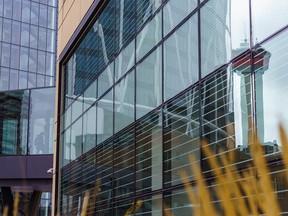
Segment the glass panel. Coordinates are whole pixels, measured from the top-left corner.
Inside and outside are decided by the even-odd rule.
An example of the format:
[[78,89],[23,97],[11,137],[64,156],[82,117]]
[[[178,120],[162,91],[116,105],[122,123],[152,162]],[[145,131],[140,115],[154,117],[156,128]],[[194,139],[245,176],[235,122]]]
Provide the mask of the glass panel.
[[56,8],[48,7],[48,28],[55,29],[56,27]]
[[[249,5],[249,0],[232,0],[234,1],[230,1],[231,7],[231,12],[230,10],[231,16],[230,14],[231,18],[227,20],[227,23],[231,22],[230,23],[231,34],[230,37],[232,48],[232,57],[235,57],[235,54],[238,54],[243,51],[248,49],[250,45],[250,32]],[[228,12],[229,14],[229,8],[228,10],[227,14]],[[251,1],[252,2],[255,0]],[[235,52],[236,49],[236,53]]]
[[83,153],[84,153],[96,146],[96,106],[94,105],[85,113],[83,115]]
[[5,68],[1,67],[0,85],[0,89],[3,91],[4,90],[8,90],[9,86],[9,76],[10,70],[7,68]]
[[38,213],[39,215],[43,214],[42,215],[46,213],[46,214],[52,210],[51,207],[52,197],[52,193],[50,192],[43,192],[41,196],[41,197],[39,205]]
[[7,19],[3,19],[3,33],[2,40],[5,42],[10,43],[11,41],[12,34],[11,33],[11,27],[12,21]]
[[52,86],[50,87],[55,86],[55,77],[45,76],[45,86],[49,87]]
[[55,39],[56,35],[56,32],[48,29],[47,32],[47,42],[46,51],[51,52],[55,52],[55,47],[56,37]]
[[162,0],[145,0],[141,1],[136,1],[137,7],[137,30],[139,30],[143,25],[155,12],[158,9],[162,2]]
[[51,76],[55,76],[55,55],[50,53],[46,53],[46,75]]
[[196,14],[191,18],[182,26],[167,39],[164,44],[164,93],[165,101],[188,87],[198,81],[198,45],[197,14]]
[[27,88],[28,76],[27,72],[21,71],[20,72],[19,87],[20,89],[24,89]]
[[97,105],[97,144],[101,143],[103,141],[113,135],[113,99],[112,90],[110,90],[104,97],[100,99]]
[[[2,41],[3,27],[3,19],[4,18],[0,17],[0,40]],[[0,3],[0,11],[1,9],[1,1]],[[2,3],[3,5],[3,2]]]
[[17,20],[20,21],[21,19],[21,12],[22,4],[21,6],[22,1],[20,0],[14,0],[13,3],[13,20]]
[[11,45],[11,54],[12,58],[10,60],[10,67],[15,69],[19,69],[19,65],[20,61],[19,63],[20,57],[19,58],[20,54],[20,47],[15,45]]
[[176,99],[167,104],[164,109],[164,147],[164,184],[167,188],[167,186],[176,185],[182,183],[181,177],[179,173],[179,169],[186,172],[188,182],[195,179],[194,175],[191,170],[190,164],[189,155],[193,155],[195,160],[191,163],[200,163],[200,148],[199,150],[200,141],[199,132],[200,134],[199,119],[199,92],[198,88],[194,88]]
[[163,202],[162,195],[160,194],[158,195],[152,195],[144,197],[140,199],[137,199],[135,203],[136,203],[137,206],[137,203],[141,202],[143,204],[138,208],[140,209],[136,211],[137,213],[136,215],[154,216],[162,216],[162,210]]
[[31,90],[31,98],[29,124],[29,146],[30,154],[53,154],[54,134],[54,118],[55,96],[55,88],[49,88],[47,89],[37,89]]
[[[95,181],[96,177],[96,150],[95,149],[91,150],[82,156],[82,177],[82,182],[83,188],[82,186],[82,191],[84,190],[88,192],[89,192],[89,198],[95,201],[93,203],[87,205],[87,210],[90,208],[90,210],[92,209],[91,207],[94,206],[95,206],[95,202],[97,198],[97,193],[96,186],[95,188],[97,182]],[[95,143],[94,141],[94,145],[95,147]]]
[[64,214],[69,215],[69,207],[70,209],[72,198],[71,200],[70,187],[69,189],[70,183],[70,179],[71,171],[70,166],[65,166],[65,167],[61,169],[61,202],[61,207],[60,205],[61,210]]
[[10,0],[4,0],[4,5],[3,3],[4,7],[4,17],[8,18],[12,18],[12,1]]
[[9,90],[13,90],[18,89],[18,86],[19,74],[18,70],[14,70],[10,69],[10,71],[9,76],[10,74],[9,83],[10,81],[9,86]]
[[73,98],[77,97],[77,93],[78,94],[80,93],[76,90],[78,86],[78,82],[76,82],[76,76],[75,78],[76,72],[76,55],[74,54],[69,60],[67,64],[65,65],[64,84],[64,90],[65,104],[65,108],[66,108],[73,102]]
[[45,59],[46,55],[45,57],[45,52],[41,51],[38,51],[37,67],[37,73],[40,74],[45,74]]
[[22,21],[28,23],[30,22],[30,5],[31,1],[22,1]]
[[287,96],[287,84],[288,78],[287,74],[288,40],[288,31],[285,31],[268,42],[259,47],[255,52],[254,62],[255,76],[256,108],[256,113],[257,129],[259,141],[263,144],[264,148],[266,154],[273,153],[276,157],[280,157],[274,153],[281,150],[281,140],[279,134],[279,130],[278,126],[280,122],[288,129]]
[[[120,203],[115,203],[114,206],[114,212],[113,216],[116,216],[125,215],[128,210],[129,213],[128,209],[130,209],[132,205],[133,206],[134,201],[132,198],[128,199],[124,201],[118,202]],[[131,210],[132,214],[127,213],[127,214],[133,216],[131,215],[136,215],[133,212],[132,208]]]
[[63,115],[64,115],[64,129],[65,129],[71,125],[71,120],[72,116],[71,118],[72,110],[72,106],[68,107],[68,108]]
[[84,106],[84,111],[90,107],[96,100],[97,98],[97,80],[95,80],[84,92],[84,96],[83,100]]
[[[194,215],[193,213],[194,209],[192,208],[197,208],[198,205],[196,204],[191,204],[185,190],[176,190],[166,194],[164,197],[164,201],[167,207],[165,207],[165,211],[167,211],[171,213],[171,215],[175,215],[188,216]],[[196,190],[195,193],[197,193]]]
[[[269,36],[281,28],[285,26],[287,26],[288,21],[288,17],[286,13],[288,8],[288,2],[284,0],[278,1],[275,5],[275,1],[271,0],[267,0],[263,1],[259,0],[255,0],[251,1],[252,10],[253,30],[253,35],[254,43],[256,44]],[[273,19],[273,18],[277,13],[277,18]]]
[[4,93],[0,93],[1,100],[0,104],[2,127],[0,128],[1,138],[0,142],[1,150],[1,154],[16,155],[25,155],[27,151],[27,136],[28,118],[29,96],[29,91],[18,91],[16,92]]
[[137,41],[136,52],[137,61],[140,59],[150,50],[160,41],[162,34],[162,13],[158,13],[143,29],[137,36],[136,41]]
[[18,45],[20,44],[20,34],[21,36],[20,32],[21,26],[20,22],[14,21],[12,23],[12,30],[13,34],[12,35],[11,34],[12,38],[11,42]]
[[39,4],[34,2],[31,2],[31,24],[38,25],[39,19]]
[[114,189],[115,191],[114,198],[118,199],[119,198],[126,198],[132,196],[134,192],[134,136],[134,130],[130,129],[129,131],[125,131],[124,134],[114,140],[114,152],[113,156],[114,164],[113,162],[114,168]]
[[39,25],[43,27],[47,27],[47,20],[48,22],[47,15],[47,5],[40,4],[40,9],[39,16],[40,14],[39,19]]
[[153,113],[146,117],[137,124],[136,129],[136,193],[140,194],[153,191],[162,188],[162,163],[163,159],[162,154],[162,121],[161,112],[157,111],[158,112]]
[[161,46],[158,48],[142,62],[139,65],[136,70],[136,117],[137,119],[144,115],[158,106],[159,106],[162,101],[162,63]]
[[29,45],[29,39],[30,33],[29,29],[30,29],[28,24],[22,23],[21,28],[21,45],[24,46],[28,47]]
[[[98,59],[99,66],[99,70],[102,71],[114,57],[116,49],[117,49],[116,43],[116,39],[117,31],[115,30],[116,26],[115,24],[116,20],[115,12],[116,13],[117,12],[115,7],[116,5],[116,1],[109,1],[109,2],[106,6],[104,11],[101,14],[99,18],[95,23],[95,24],[91,30],[96,34],[99,40],[98,46],[98,50],[99,60]],[[120,17],[116,17],[119,18],[120,20]]]
[[123,50],[121,52],[115,60],[115,81],[116,81],[126,72],[134,65],[135,51],[135,40],[132,40],[127,47]]
[[134,71],[131,72],[115,86],[115,111],[114,109],[115,115],[115,133],[127,126],[134,121],[134,111],[135,113],[134,104]]
[[20,50],[20,69],[22,70],[26,70],[27,72],[28,68],[28,48],[21,47]]
[[71,150],[71,128],[68,128],[64,133],[62,136],[63,137],[62,152],[62,166],[66,166],[71,160],[70,156]]
[[110,215],[108,216],[112,215],[113,209],[111,206],[111,204],[109,205],[107,207],[107,205],[99,207],[100,208],[96,208],[95,212],[98,213],[95,215],[108,215],[106,216]]
[[107,204],[111,203],[113,198],[112,195],[113,187],[113,142],[109,142],[97,147],[96,156],[96,178],[100,183],[99,187],[100,189],[98,193],[97,194],[97,198],[96,205]]
[[[231,2],[231,6],[228,1],[209,1],[201,8],[201,55],[202,63],[201,61],[202,77],[207,75],[224,64],[232,58],[232,49],[236,49],[240,47],[242,51],[249,48],[249,40],[249,0],[236,0]],[[242,13],[239,13],[240,9]]]
[[37,85],[36,74],[34,73],[28,73],[28,88],[35,88]]
[[189,14],[197,7],[197,0],[170,0],[165,6],[163,10],[164,16],[164,35],[165,35],[171,31],[177,25]]
[[1,60],[1,66],[8,67],[10,66],[10,56],[11,48],[10,44],[4,43],[2,43],[2,51],[1,55],[2,53]]
[[82,153],[82,118],[81,116],[76,122],[72,124],[71,129],[71,160],[74,160],[79,157]]
[[72,98],[75,99],[72,101],[74,101],[71,106],[72,106],[72,122],[74,122],[83,112],[83,98],[84,97],[80,96],[76,98]]
[[43,75],[38,74],[36,75],[37,81],[37,87],[44,87],[45,85],[45,76]]
[[46,40],[47,36],[46,29],[44,28],[39,27],[38,42],[38,49],[42,50],[46,50],[47,46],[46,44]]
[[84,195],[84,193],[82,193],[82,176],[81,172],[82,168],[82,162],[79,158],[78,160],[72,161],[70,164],[71,167],[69,171],[70,171],[70,178],[69,178],[67,183],[69,183],[68,187],[69,201],[69,207],[68,211],[69,211],[67,215],[77,215],[77,212],[80,212],[82,202],[84,197],[81,195]]
[[28,50],[30,51],[29,56],[29,72],[33,72],[36,73],[37,67],[37,50],[32,49]]
[[2,1],[0,1],[0,15],[2,18],[3,14],[3,6],[4,2]]
[[119,49],[126,46],[128,42],[130,42],[132,38],[134,38],[136,30],[137,13],[136,8],[136,1],[114,1],[116,5],[116,11],[115,9],[116,14],[115,18],[116,24],[115,29],[116,27],[116,38],[115,42],[116,47],[115,52],[118,52]]
[[98,78],[98,96],[101,97],[101,95],[107,91],[113,84],[114,76],[114,64],[112,63],[102,72]]
[[30,29],[30,47],[35,49],[39,48],[37,47],[38,45],[38,30],[39,30],[38,26],[32,26],[31,24]]
[[11,56],[14,57],[10,59],[10,67],[12,68],[19,69],[19,59],[20,59],[19,55],[20,51],[20,47],[15,45],[11,45]]

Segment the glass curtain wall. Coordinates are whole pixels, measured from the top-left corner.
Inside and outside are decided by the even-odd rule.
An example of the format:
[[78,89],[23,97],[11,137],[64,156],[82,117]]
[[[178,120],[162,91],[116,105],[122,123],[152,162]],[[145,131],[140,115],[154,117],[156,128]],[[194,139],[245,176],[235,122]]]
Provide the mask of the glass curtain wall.
[[0,82],[0,90],[3,91],[21,89],[45,87],[50,87],[55,86],[55,62],[56,58],[55,54],[56,50],[56,24],[57,0],[41,1],[17,0],[2,0],[0,3],[0,49],[1,53]]
[[[259,139],[270,161],[277,159],[281,148],[276,126],[281,118],[286,126],[285,95],[285,67],[288,21],[284,18],[266,30],[267,17],[262,13],[263,19],[259,19],[258,1],[240,0],[178,1],[172,0],[162,1],[139,1],[135,2],[115,0],[109,3],[64,66],[65,80],[62,95],[65,101],[63,114],[62,147],[62,161],[61,196],[62,214],[79,211],[83,198],[84,188],[91,189],[94,184],[84,172],[80,172],[84,158],[93,158],[96,164],[91,175],[100,180],[99,196],[95,202],[98,214],[111,215],[124,214],[131,207],[140,214],[151,215],[162,215],[163,209],[170,209],[176,214],[188,215],[187,212],[198,207],[189,205],[189,201],[182,188],[181,171],[185,171],[187,180],[195,184],[195,177],[189,165],[200,164],[205,177],[211,177],[211,169],[200,149],[200,140],[205,139],[215,155],[233,153],[234,157],[230,162],[240,169],[246,167],[251,156],[249,149],[250,139],[254,133],[253,124],[256,126]],[[264,10],[271,7],[274,13],[285,14],[285,6],[273,6],[268,1],[259,5]],[[276,187],[281,189],[281,178],[276,172],[282,173],[282,168],[272,167]],[[162,206],[161,198],[170,206]],[[250,9],[253,20],[251,24]],[[284,212],[286,206],[281,206]]]
[[43,89],[38,89],[8,92],[4,93],[0,93],[1,101],[1,105],[0,112],[1,116],[0,143],[0,154],[6,155],[47,154],[53,154],[54,122],[54,108],[55,88],[45,88]]

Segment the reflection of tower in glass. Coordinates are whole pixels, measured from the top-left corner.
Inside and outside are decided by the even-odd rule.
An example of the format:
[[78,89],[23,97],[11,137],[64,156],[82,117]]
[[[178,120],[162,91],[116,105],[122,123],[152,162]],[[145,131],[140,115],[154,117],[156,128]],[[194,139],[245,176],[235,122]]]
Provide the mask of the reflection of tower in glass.
[[[203,32],[203,36],[201,44],[201,56],[202,60],[201,67],[201,74],[205,76],[213,71],[217,70],[217,73],[204,81],[202,86],[203,128],[203,135],[210,145],[213,146],[213,151],[217,152],[221,148],[234,148],[234,131],[233,129],[234,119],[230,117],[233,115],[233,108],[230,104],[231,99],[231,70],[223,66],[227,62],[231,59],[231,14],[230,1],[212,1],[208,3],[210,7],[203,8],[203,16],[206,22],[201,31]],[[228,127],[232,127],[231,131]]]
[[269,60],[271,56],[271,53],[267,51],[263,48],[259,46],[256,49],[253,53],[253,61],[255,76],[255,89],[256,95],[255,99],[256,113],[256,122],[258,134],[259,141],[264,144],[264,115],[263,94],[263,76],[265,72],[269,69]]
[[[241,145],[247,146],[249,142],[248,139],[252,131],[252,104],[251,97],[252,99],[251,90],[251,73],[253,69],[255,73],[255,82],[257,82],[257,85],[255,85],[255,91],[257,96],[255,100],[257,132],[259,140],[262,144],[264,140],[264,131],[263,92],[263,79],[262,77],[264,73],[268,68],[271,54],[258,45],[252,53],[253,58],[251,63],[251,54],[244,55],[233,62],[232,69],[239,75],[241,80],[240,101],[240,116],[241,114],[240,120],[242,139]],[[240,42],[240,47],[234,50],[233,51],[233,55],[236,56],[240,54],[249,48],[249,44],[246,38],[241,44]]]

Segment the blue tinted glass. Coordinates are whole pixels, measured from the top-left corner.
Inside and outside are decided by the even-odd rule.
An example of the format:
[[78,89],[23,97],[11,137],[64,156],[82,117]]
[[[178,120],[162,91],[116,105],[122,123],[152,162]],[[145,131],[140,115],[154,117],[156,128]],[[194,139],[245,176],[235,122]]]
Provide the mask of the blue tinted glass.
[[27,140],[28,118],[29,95],[29,91],[15,91],[17,92],[5,93],[1,93],[1,100],[5,101],[5,103],[0,103],[1,109],[1,116],[3,124],[0,130],[1,135],[2,139],[0,140],[1,150],[1,154],[14,155],[21,155],[26,154],[27,150]]
[[28,1],[22,1],[22,22],[24,22],[29,23],[30,21],[30,3],[32,2]]
[[115,99],[114,103],[115,109],[115,132],[117,132],[127,126],[134,121],[134,111],[135,113],[134,104],[134,86],[135,88],[134,79],[134,71],[132,71],[123,79],[115,86]]
[[[29,124],[29,142],[30,154],[53,154],[53,143],[54,129],[53,131],[54,124],[54,120],[55,88],[49,88],[45,89],[32,90],[31,93],[30,115],[29,118],[30,123]],[[45,100],[42,99],[45,98]]]

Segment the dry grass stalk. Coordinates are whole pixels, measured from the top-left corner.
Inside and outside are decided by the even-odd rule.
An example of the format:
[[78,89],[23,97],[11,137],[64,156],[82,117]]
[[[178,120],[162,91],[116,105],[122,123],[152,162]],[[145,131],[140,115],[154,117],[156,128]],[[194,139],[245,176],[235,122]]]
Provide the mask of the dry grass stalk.
[[81,216],[85,216],[87,212],[87,208],[89,201],[89,192],[88,191],[86,192],[85,193],[82,209],[81,214]]
[[194,204],[194,206],[196,206],[194,210],[194,214],[195,216],[199,216],[201,215],[199,199],[198,195],[195,193],[195,189],[193,192],[193,189],[189,181],[188,182],[188,177],[186,172],[182,171],[180,172],[180,176],[184,184],[184,187],[186,192],[188,196],[189,202]]
[[[236,215],[236,213],[232,207],[233,207],[233,205],[230,187],[229,188],[228,182],[229,182],[226,176],[224,175],[223,174],[222,167],[218,162],[216,157],[208,146],[208,144],[204,141],[203,141],[201,146],[204,154],[207,159],[209,164],[211,167],[212,171],[215,176],[216,182],[218,186],[216,188],[216,193],[220,200],[221,200],[221,204],[223,209],[225,213],[225,215],[232,215],[230,216]],[[229,166],[228,169],[230,169]]]
[[286,171],[285,170],[286,180],[288,180],[288,171],[287,173],[288,167],[288,137],[285,131],[283,124],[280,124],[279,127],[280,136],[282,147],[282,155],[284,162],[284,164]]
[[[13,205],[13,216],[18,216],[18,212],[19,200],[19,193],[16,193],[14,198]],[[8,216],[9,211],[9,207],[7,206],[5,206],[3,212],[3,216]]]
[[8,206],[6,206],[4,207],[3,216],[8,216]]
[[165,216],[174,216],[173,212],[171,211],[171,207],[164,203],[163,206],[164,204],[164,212]]
[[253,146],[255,151],[253,152],[254,166],[255,166],[259,176],[259,180],[258,182],[260,183],[262,192],[265,198],[263,201],[264,209],[266,214],[269,215],[279,215],[280,209],[279,211],[279,206],[277,200],[274,189],[273,189],[271,180],[268,168],[267,166],[263,148],[257,139],[256,139],[252,146]]
[[87,215],[93,215],[95,208],[96,200],[99,189],[100,184],[100,180],[96,180],[95,182],[94,191],[92,196],[90,196],[91,204],[89,205],[88,203],[86,204],[90,206],[87,209]]

